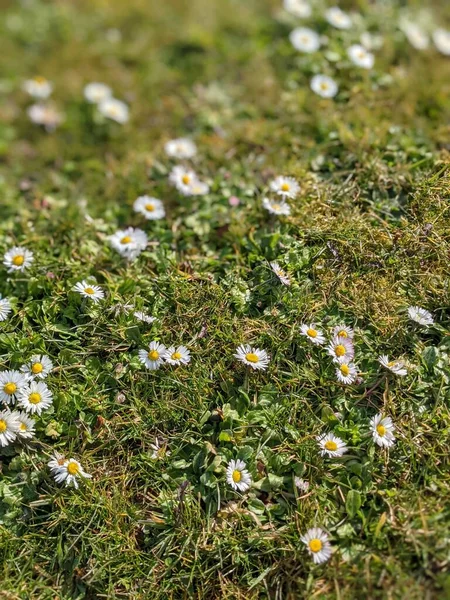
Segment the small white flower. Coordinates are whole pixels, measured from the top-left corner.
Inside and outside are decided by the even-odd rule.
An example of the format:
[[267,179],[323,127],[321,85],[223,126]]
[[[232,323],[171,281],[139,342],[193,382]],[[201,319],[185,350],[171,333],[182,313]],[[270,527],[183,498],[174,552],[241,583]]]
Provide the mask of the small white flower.
[[156,319],[157,318],[147,314],[142,311],[137,311],[133,313],[136,318],[141,321],[149,324],[153,323]]
[[408,309],[408,314],[410,319],[421,325],[425,326],[429,326],[434,324],[434,320],[431,313],[425,309],[421,308],[417,306],[409,306]]
[[348,448],[344,441],[332,433],[330,433],[321,435],[316,438],[321,448],[321,455],[323,456],[327,455],[331,457],[340,457],[348,451]]
[[49,357],[45,355],[33,355],[28,363],[27,363],[21,367],[21,371],[26,374],[30,378],[38,378],[42,379],[46,378],[53,368],[53,364]]
[[294,178],[290,177],[278,176],[274,180],[270,182],[270,189],[277,194],[283,198],[283,200],[288,199],[286,198],[294,199],[297,195],[300,189],[298,182]]
[[347,384],[345,385],[351,384],[355,381],[357,377],[358,371],[354,363],[346,361],[340,361],[336,369],[336,376],[338,380],[342,383]]
[[91,300],[95,303],[97,303],[105,297],[103,290],[99,286],[88,283],[85,279],[83,281],[76,283],[72,290]]
[[111,88],[105,84],[96,82],[93,82],[86,85],[84,89],[84,96],[86,100],[90,103],[94,104],[98,104],[112,97],[112,93]]
[[352,21],[349,15],[343,11],[338,7],[332,7],[327,9],[325,13],[325,18],[329,24],[336,28],[341,29],[349,29],[352,25]]
[[192,195],[191,189],[193,184],[199,182],[196,173],[191,169],[179,165],[173,167],[169,175],[169,180],[172,185],[174,185],[179,192],[186,196]]
[[127,104],[117,99],[113,98],[107,98],[98,104],[98,108],[99,112],[104,116],[110,119],[115,121],[120,124],[125,124],[129,119],[129,109]]
[[45,78],[40,76],[33,77],[35,78],[24,81],[22,88],[26,93],[35,98],[41,99],[45,99],[49,97],[53,90],[53,84]]
[[316,51],[320,48],[320,36],[313,30],[309,28],[299,27],[291,32],[289,36],[290,41],[294,48],[298,51],[308,53],[312,53]]
[[18,404],[28,413],[41,415],[40,414],[50,407],[52,403],[52,393],[44,382],[30,381],[20,391],[18,398]]
[[183,364],[187,364],[191,361],[190,352],[186,347],[181,345],[177,347],[171,346],[167,348],[164,355],[164,359],[170,364],[176,365]]
[[395,374],[399,376],[407,376],[407,370],[405,367],[405,361],[397,359],[399,360],[389,361],[388,355],[381,355],[378,359],[381,365]]
[[14,370],[8,370],[0,372],[0,401],[6,404],[12,403],[17,400],[18,395],[27,383],[27,379],[21,372]]
[[283,270],[277,262],[270,262],[270,266],[272,270],[282,283],[287,286],[290,286],[291,283],[289,275]]
[[374,55],[366,50],[363,46],[358,44],[354,44],[347,49],[347,54],[352,63],[356,65],[365,69],[371,69],[374,64]]
[[354,348],[352,340],[344,337],[336,336],[330,343],[327,348],[329,355],[332,356],[335,362],[347,362],[354,358]]
[[264,207],[269,213],[274,214],[280,216],[289,216],[291,211],[290,207],[282,198],[281,200],[275,199],[271,199],[264,197],[262,201]]
[[138,353],[139,359],[148,369],[153,370],[157,370],[164,363],[165,357],[166,347],[162,344],[156,341],[152,341],[149,346],[148,350],[144,349],[140,349]]
[[15,441],[19,425],[16,414],[8,410],[3,410],[5,411],[0,412],[0,446],[4,447]]
[[332,553],[331,546],[328,540],[328,535],[321,529],[315,527],[307,531],[305,535],[301,536],[301,540],[306,546],[310,555],[313,557],[313,563],[318,564],[325,562],[330,558]]
[[158,438],[155,438],[155,443],[151,444],[150,443],[150,447],[153,451],[150,458],[157,459],[162,459],[167,456],[171,456],[171,452],[167,448],[167,443],[166,443]]
[[360,37],[361,44],[368,50],[375,50],[380,49],[383,45],[383,37],[369,32],[363,32]]
[[298,490],[304,493],[308,492],[310,486],[309,482],[301,478],[296,476],[294,479],[295,486],[299,489]]
[[351,340],[353,340],[354,334],[354,332],[352,328],[348,326],[344,325],[339,325],[333,328],[333,337],[338,337],[347,338]]
[[18,438],[26,439],[30,439],[34,437],[35,433],[35,421],[29,417],[25,412],[15,411],[13,414],[17,420],[18,425],[17,434]]
[[27,110],[28,118],[35,124],[45,127],[48,131],[52,131],[63,122],[63,116],[53,105],[37,104],[32,104]]
[[132,261],[136,259],[146,247],[148,243],[148,238],[146,233],[142,230],[137,228],[130,227],[124,230],[119,230],[109,237],[111,247],[128,260]]
[[170,157],[182,160],[183,159],[188,159],[192,158],[196,155],[197,151],[197,147],[193,141],[187,138],[178,138],[168,141],[164,146],[166,154]]
[[446,56],[450,56],[450,31],[441,28],[437,28],[432,34],[433,41],[437,50],[441,53]]
[[304,0],[284,0],[283,5],[285,10],[294,16],[301,18],[307,18],[312,15],[312,10],[310,4]]
[[233,489],[242,492],[244,492],[250,488],[252,481],[251,475],[246,468],[246,463],[241,460],[231,460],[228,465],[226,472],[226,476],[227,482]]
[[197,179],[193,181],[192,182],[189,187],[189,194],[187,195],[196,196],[200,196],[205,195],[209,193],[210,189],[208,184]]
[[379,446],[388,448],[395,444],[395,436],[392,434],[395,428],[390,417],[383,418],[381,413],[371,419],[370,424],[371,429],[374,442]]
[[0,322],[4,321],[8,318],[9,314],[12,310],[10,302],[7,298],[2,298],[1,293],[0,295]]
[[34,259],[33,252],[25,248],[16,246],[13,247],[5,253],[3,262],[4,266],[8,268],[8,272],[10,273],[14,271],[23,271],[31,265]]
[[427,33],[416,24],[408,21],[404,21],[400,23],[400,27],[411,45],[418,50],[424,50],[428,48],[430,42]]
[[51,467],[56,483],[63,483],[67,486],[73,485],[76,489],[79,487],[78,478],[91,478],[92,476],[84,471],[80,463],[74,459],[70,458],[56,468]]
[[55,453],[51,456],[51,458],[47,464],[51,471],[53,473],[57,471],[63,466],[66,461],[66,460],[65,456],[57,452],[53,452]]
[[320,75],[316,75],[311,79],[310,86],[313,92],[324,98],[333,98],[338,92],[338,86],[332,78],[328,76],[319,74]]
[[315,324],[302,324],[300,328],[301,334],[307,337],[312,343],[317,345],[321,345],[325,343],[325,337],[322,331],[318,330]]
[[164,204],[160,200],[146,195],[137,198],[133,205],[134,211],[143,215],[148,220],[156,220],[164,218],[165,214]]
[[262,350],[258,348],[254,348],[249,345],[240,345],[233,356],[245,364],[256,370],[266,370],[270,361],[270,358],[265,350]]

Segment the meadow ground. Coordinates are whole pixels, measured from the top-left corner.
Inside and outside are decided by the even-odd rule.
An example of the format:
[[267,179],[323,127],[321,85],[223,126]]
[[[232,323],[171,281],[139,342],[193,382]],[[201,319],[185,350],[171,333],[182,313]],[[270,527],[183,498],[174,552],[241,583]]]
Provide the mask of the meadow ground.
[[[311,17],[302,20],[282,10],[281,0],[242,0],[14,1],[1,0],[0,252],[19,245],[35,253],[30,268],[10,272],[2,265],[0,292],[13,309],[0,324],[1,371],[19,369],[36,354],[50,356],[54,368],[44,381],[53,395],[52,405],[35,418],[35,437],[8,442],[0,450],[0,598],[7,600],[162,599],[433,599],[450,598],[449,354],[450,296],[449,124],[450,60],[431,43],[421,51],[410,45],[398,23],[421,19],[428,34],[450,17],[442,1],[430,5],[424,15],[422,3],[348,1],[341,7],[357,12],[349,29],[333,28],[323,17],[325,4],[315,1]],[[313,344],[299,327],[313,323],[329,338],[334,326],[353,327],[357,376],[348,386],[337,380],[336,365],[324,346]],[[32,124],[27,111],[35,101],[22,90],[24,81],[38,74],[53,82],[51,103],[64,117],[55,130]],[[104,117],[82,94],[88,82],[105,82],[129,107],[129,119],[124,125]],[[137,353],[154,341],[190,349],[191,362],[148,370]],[[277,175],[293,176],[301,186],[295,198],[287,199],[290,215],[272,215],[262,203]],[[81,480],[79,489],[58,484],[46,463],[55,452],[77,459],[92,478]],[[147,232],[148,246],[130,262],[111,247],[109,236],[131,225]],[[184,196],[167,179],[176,162],[190,166],[209,187],[200,194]],[[314,525],[327,531],[333,552],[329,561],[315,565],[302,537]],[[303,23],[321,34],[321,48],[311,53],[297,52],[289,41],[290,31]],[[348,59],[346,49],[368,31],[376,62],[371,69],[359,68]],[[144,193],[163,200],[166,218],[149,221],[133,210],[133,202]],[[378,414],[393,418],[395,441],[388,449],[375,443],[370,420]],[[268,369],[255,370],[233,357],[240,343],[268,351]],[[196,141],[197,154],[179,162],[166,155],[165,142],[180,136]],[[242,458],[251,477],[251,488],[235,492],[226,475],[227,464]],[[309,88],[312,75],[330,74],[340,87],[335,98],[322,98]],[[317,437],[331,431],[347,444],[343,457],[322,456]],[[106,296],[97,303],[72,291],[75,283],[100,286]],[[434,325],[422,326],[409,319],[408,306],[420,306],[433,313]],[[407,376],[400,376],[378,362],[380,354],[402,362]],[[284,286],[269,265],[276,260],[291,279]],[[156,317],[152,324],[138,319],[136,310]]]

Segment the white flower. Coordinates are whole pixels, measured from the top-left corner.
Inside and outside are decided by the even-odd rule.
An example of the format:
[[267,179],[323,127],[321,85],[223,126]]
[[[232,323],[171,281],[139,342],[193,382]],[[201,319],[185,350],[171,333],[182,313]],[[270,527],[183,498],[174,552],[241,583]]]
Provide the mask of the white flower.
[[165,210],[162,202],[158,199],[145,195],[137,198],[133,205],[134,211],[143,215],[148,220],[156,220],[164,218],[165,214]]
[[66,461],[66,460],[65,456],[57,452],[54,452],[54,453],[51,457],[50,461],[47,464],[51,471],[53,473],[57,471],[63,466]]
[[418,50],[426,50],[429,46],[429,38],[425,31],[416,24],[408,21],[404,21],[400,23],[400,27],[411,45]]
[[325,343],[325,337],[322,331],[318,330],[314,324],[302,324],[300,328],[301,334],[305,336],[313,343],[317,345],[321,345]]
[[129,109],[127,105],[123,102],[117,99],[113,98],[107,98],[98,104],[98,109],[101,114],[106,117],[110,119],[115,121],[120,124],[125,124],[129,119]]
[[136,318],[141,321],[149,324],[153,323],[156,319],[157,318],[150,315],[148,315],[142,311],[137,311],[133,313]]
[[88,283],[85,279],[82,281],[77,283],[72,289],[83,296],[90,299],[95,303],[97,303],[105,297],[103,290],[99,286]]
[[26,377],[18,371],[14,370],[8,370],[0,372],[0,401],[6,404],[12,403],[16,400],[19,393],[27,383]]
[[432,34],[433,41],[438,51],[444,55],[450,56],[450,31],[441,28],[437,28]]
[[354,358],[354,348],[352,340],[344,337],[336,336],[330,343],[327,348],[329,355],[332,356],[335,362],[347,362]]
[[272,214],[285,216],[289,216],[291,210],[289,205],[282,199],[281,200],[275,199],[274,200],[264,197],[262,201],[264,207],[268,212]]
[[204,195],[208,194],[210,189],[208,184],[197,179],[193,181],[192,182],[189,187],[189,194],[187,195],[197,196]]
[[35,98],[41,99],[45,99],[49,97],[52,92],[53,88],[52,83],[45,78],[40,76],[33,77],[35,78],[24,81],[22,88],[26,93]]
[[372,434],[374,442],[379,446],[388,448],[395,444],[395,436],[392,434],[395,428],[390,417],[383,418],[381,413],[371,419],[370,426],[372,430]]
[[363,32],[360,37],[361,44],[368,50],[373,50],[380,49],[383,45],[383,37],[369,32]]
[[42,104],[32,104],[27,110],[28,118],[34,123],[45,127],[48,131],[52,131],[63,122],[63,116],[54,106]]
[[170,456],[171,452],[167,449],[167,443],[161,441],[157,438],[155,438],[155,442],[154,444],[150,444],[150,447],[153,451],[151,455],[151,458],[156,459],[161,459],[167,456]]
[[336,369],[336,376],[338,380],[342,383],[347,384],[352,384],[356,380],[358,371],[354,363],[346,361],[340,362],[339,360],[339,364]]
[[281,268],[277,262],[270,262],[270,266],[272,270],[283,284],[289,287],[291,283],[289,275]]
[[169,175],[169,180],[171,184],[175,186],[178,191],[184,195],[188,196],[192,195],[191,190],[192,185],[198,181],[196,173],[191,169],[179,165],[173,167]]
[[407,376],[407,370],[405,367],[405,361],[399,360],[389,361],[388,355],[381,355],[378,359],[381,365],[395,374],[399,376]]
[[307,547],[308,551],[313,558],[313,563],[318,564],[325,562],[330,558],[332,553],[331,546],[328,540],[328,536],[321,528],[312,528],[307,531],[305,535],[301,536],[301,540]]
[[294,479],[295,486],[302,492],[305,493],[307,492],[310,486],[309,482],[301,478],[296,476]]
[[165,357],[166,347],[162,344],[156,341],[152,341],[149,346],[149,350],[140,349],[138,353],[139,359],[148,369],[153,370],[157,370],[163,364]]
[[325,19],[334,27],[340,29],[349,29],[352,25],[352,21],[349,15],[343,11],[338,7],[332,7],[327,9],[325,13]]
[[74,459],[70,458],[56,468],[51,467],[56,483],[61,483],[65,482],[65,485],[68,486],[73,485],[76,489],[79,487],[78,480],[79,477],[86,478],[91,478],[92,476],[84,471],[80,463]]
[[112,97],[112,92],[110,88],[106,84],[95,82],[93,82],[86,85],[84,89],[84,97],[89,103],[98,104]]
[[240,345],[233,356],[245,364],[256,370],[266,370],[270,361],[270,358],[265,350],[262,350],[258,348],[254,348],[249,345]]
[[339,325],[333,328],[333,337],[338,337],[347,338],[351,340],[353,340],[354,334],[354,332],[352,328],[348,326],[344,325]]
[[181,345],[177,347],[171,346],[167,348],[164,354],[164,359],[170,364],[176,365],[183,364],[187,364],[191,361],[190,352],[186,347]]
[[39,415],[51,406],[52,402],[52,393],[44,382],[30,381],[19,391],[18,403],[26,412],[32,414],[36,413]]
[[0,322],[4,321],[8,318],[9,314],[12,310],[10,302],[7,298],[2,298],[1,293],[0,295]]
[[316,438],[321,448],[321,455],[323,456],[327,455],[331,457],[340,457],[349,450],[344,441],[332,433],[331,433],[321,435]]
[[18,428],[16,433],[18,438],[26,439],[30,439],[34,437],[35,433],[35,421],[29,417],[25,412],[15,411],[13,414],[16,419],[18,424]]
[[119,230],[109,237],[110,245],[122,256],[130,261],[135,260],[146,247],[148,243],[147,235],[143,230],[136,228],[130,227],[124,230]]
[[313,30],[309,28],[299,27],[291,32],[289,36],[290,41],[294,48],[298,51],[308,53],[312,53],[316,51],[320,48],[320,36]]
[[19,424],[17,418],[15,414],[8,410],[3,410],[5,411],[0,412],[0,446],[4,447],[15,441]]
[[244,492],[250,488],[252,481],[251,475],[247,469],[244,461],[240,460],[231,460],[228,465],[226,472],[227,483],[232,486],[233,489],[242,492]]
[[45,355],[33,355],[28,363],[21,367],[21,371],[26,374],[30,378],[34,378],[36,377],[42,379],[46,378],[53,368],[53,364],[49,357]]
[[15,246],[13,247],[5,253],[3,263],[8,269],[9,274],[14,271],[23,271],[31,265],[34,259],[33,252],[29,250],[22,247]]
[[285,10],[291,14],[297,17],[302,18],[308,18],[312,14],[312,10],[310,5],[304,0],[284,0],[283,5]]
[[315,93],[324,98],[331,98],[337,95],[338,90],[338,86],[334,80],[330,77],[325,75],[316,75],[311,79],[310,86]]
[[274,180],[270,182],[270,189],[277,194],[283,198],[284,200],[288,198],[292,199],[296,197],[300,189],[298,182],[294,178],[290,177],[278,176]]
[[195,156],[197,152],[197,148],[194,142],[187,138],[179,138],[168,141],[164,147],[167,155],[172,158],[181,159],[189,159]]
[[408,309],[408,314],[410,319],[416,322],[421,325],[426,326],[433,325],[434,321],[433,317],[431,313],[425,309],[421,308],[417,306],[409,306]]
[[366,50],[363,46],[358,44],[354,44],[347,49],[348,56],[352,63],[356,65],[365,69],[371,69],[374,64],[374,55]]

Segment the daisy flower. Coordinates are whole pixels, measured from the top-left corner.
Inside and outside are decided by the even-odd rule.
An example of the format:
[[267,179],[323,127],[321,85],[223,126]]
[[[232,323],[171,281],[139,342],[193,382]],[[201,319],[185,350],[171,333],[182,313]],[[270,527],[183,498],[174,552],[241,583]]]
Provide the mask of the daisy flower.
[[5,411],[0,412],[0,446],[4,447],[15,441],[19,424],[15,415],[15,414],[8,410],[3,410]]
[[133,313],[136,318],[141,321],[149,324],[153,323],[156,319],[157,318],[147,314],[142,311],[137,311]]
[[352,328],[345,325],[337,325],[333,330],[333,337],[338,337],[347,338],[351,340],[353,340],[354,334],[354,332]]
[[72,289],[72,290],[87,298],[91,299],[95,303],[97,303],[105,297],[103,290],[99,286],[90,284],[85,280],[82,281],[77,283]]
[[287,286],[290,286],[291,283],[289,275],[283,270],[277,262],[270,262],[270,266],[272,270],[282,283]]
[[98,108],[99,112],[105,117],[115,121],[120,124],[125,124],[129,119],[129,109],[126,103],[114,98],[107,98],[99,103]]
[[284,200],[288,198],[293,199],[296,197],[300,189],[299,185],[295,179],[291,177],[278,176],[274,180],[270,182],[270,189],[277,194],[283,198]]
[[408,41],[415,49],[420,50],[426,50],[429,46],[429,38],[425,31],[418,26],[417,24],[410,22],[405,21],[400,24],[401,29],[405,35]]
[[189,195],[195,196],[199,196],[208,194],[210,189],[208,184],[197,179],[193,181],[192,181],[190,185],[189,186]]
[[343,11],[338,7],[332,7],[325,11],[325,18],[329,24],[336,28],[341,29],[349,29],[352,25],[352,21],[349,15]]
[[14,271],[23,271],[31,265],[34,259],[33,252],[27,249],[22,247],[14,246],[9,250],[5,253],[3,262],[4,266],[8,268],[8,272],[10,273]]
[[425,309],[421,308],[417,306],[411,306],[407,308],[408,312],[408,315],[410,319],[421,325],[426,326],[433,325],[434,321],[433,317],[431,313]]
[[304,0],[284,0],[283,5],[285,10],[294,16],[301,18],[307,18],[312,15],[312,10],[310,5]]
[[250,488],[252,481],[251,475],[246,468],[246,463],[241,460],[231,460],[227,466],[226,475],[227,483],[235,490],[242,492],[244,492]]
[[34,437],[35,433],[35,421],[29,417],[28,417],[26,413],[18,411],[16,411],[13,413],[18,423],[18,428],[16,433],[18,438],[26,439],[30,439]]
[[88,83],[84,88],[84,96],[86,100],[90,103],[94,104],[98,104],[106,100],[111,98],[112,94],[111,88],[105,84],[96,82]]
[[354,358],[354,350],[353,341],[348,338],[335,336],[327,348],[327,350],[330,356],[332,356],[335,362],[347,362]]
[[295,485],[299,491],[305,493],[309,490],[310,484],[309,482],[301,478],[296,476],[295,478],[294,476],[294,481]]
[[254,348],[249,345],[240,345],[237,349],[236,353],[233,356],[245,364],[256,370],[266,370],[270,361],[270,358],[265,350],[262,350],[258,348]]
[[18,371],[14,370],[8,370],[0,372],[0,401],[6,404],[10,404],[16,400],[18,395],[27,383],[26,377]]
[[197,148],[194,142],[187,138],[179,138],[168,141],[165,145],[164,148],[167,155],[172,158],[181,159],[179,160],[193,158],[197,152]]
[[63,122],[63,116],[54,106],[42,104],[32,104],[26,111],[31,122],[44,127],[49,131],[52,131]]
[[10,302],[7,298],[2,298],[1,293],[0,295],[0,322],[4,321],[8,318],[9,314],[12,310]]
[[18,404],[28,413],[34,414],[35,413],[40,414],[51,406],[52,402],[52,393],[44,382],[29,381],[20,391],[18,398]]
[[53,368],[53,364],[49,357],[45,355],[33,355],[28,363],[21,367],[21,371],[26,374],[30,378],[36,377],[42,379],[46,378]]
[[385,417],[383,418],[381,413],[371,419],[370,424],[371,429],[374,442],[381,447],[390,448],[395,442],[395,436],[392,434],[395,428],[390,417]]
[[155,220],[162,219],[165,215],[165,210],[162,202],[158,199],[146,195],[137,198],[134,203],[133,206],[134,211],[143,215],[148,220]]
[[130,261],[135,260],[146,247],[148,243],[147,235],[143,230],[136,228],[130,227],[125,230],[119,230],[109,237],[111,247],[117,251],[122,256]]
[[314,324],[306,325],[308,324],[302,324],[300,328],[301,334],[307,337],[312,343],[317,345],[321,345],[325,343],[325,337],[322,331],[318,330]]
[[187,364],[191,361],[190,352],[186,347],[181,345],[177,347],[171,346],[167,348],[164,355],[164,359],[170,364],[177,365],[183,364]]
[[441,28],[437,28],[432,34],[433,41],[437,50],[441,53],[446,56],[450,56],[450,31]]
[[161,442],[159,438],[155,438],[155,443],[151,444],[150,443],[150,447],[153,451],[150,458],[157,459],[161,459],[172,454],[167,448],[167,443],[162,440]]
[[59,469],[66,461],[66,460],[65,456],[57,452],[54,452],[54,453],[51,457],[50,461],[47,464],[51,471],[53,473],[59,470]]
[[139,359],[148,369],[153,370],[157,370],[163,364],[165,357],[166,347],[162,344],[156,341],[152,341],[149,346],[148,350],[144,349],[140,349],[138,353]]
[[378,359],[381,365],[395,374],[399,376],[407,376],[407,370],[405,367],[405,361],[398,359],[393,361],[389,361],[388,355],[381,355]]
[[289,205],[283,200],[274,200],[264,197],[262,201],[264,207],[269,213],[277,215],[289,216],[291,210]]
[[311,79],[310,86],[313,92],[324,98],[333,98],[338,92],[338,86],[334,80],[330,77],[325,75],[320,74],[316,75]]
[[197,182],[198,180],[196,173],[191,169],[181,166],[174,166],[169,175],[169,182],[176,187],[179,192],[186,196],[192,195],[191,188],[193,183]]
[[313,557],[313,563],[318,564],[325,562],[330,558],[332,553],[331,546],[328,540],[328,535],[321,529],[315,527],[307,531],[305,535],[301,536],[301,540],[306,546],[310,555]]
[[336,369],[336,376],[339,382],[346,384],[352,384],[356,380],[358,371],[354,363],[345,361],[340,362]]
[[363,46],[358,44],[354,44],[347,49],[347,54],[352,63],[359,67],[366,69],[371,69],[374,64],[374,55],[366,50]]
[[320,48],[320,36],[316,32],[311,29],[302,27],[298,27],[291,32],[289,36],[290,41],[294,48],[298,51],[308,53],[312,53],[316,51]]
[[321,435],[316,438],[321,448],[321,455],[323,456],[327,455],[331,457],[340,457],[348,451],[348,448],[344,441],[332,433],[330,433]]
[[80,463],[74,459],[70,458],[61,465],[54,469],[52,469],[56,483],[61,483],[65,482],[65,485],[68,486],[73,485],[77,489],[79,486],[78,482],[78,478],[91,478],[92,476],[84,471]]
[[41,76],[37,76],[35,77],[24,81],[22,88],[26,93],[35,98],[41,99],[45,99],[49,97],[53,91],[53,87],[52,83],[45,78]]

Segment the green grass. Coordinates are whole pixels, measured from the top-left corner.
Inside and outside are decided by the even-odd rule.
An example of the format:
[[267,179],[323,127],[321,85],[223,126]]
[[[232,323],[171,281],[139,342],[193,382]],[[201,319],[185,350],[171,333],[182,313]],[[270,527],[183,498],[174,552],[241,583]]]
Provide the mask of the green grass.
[[[36,351],[48,354],[57,366],[48,379],[55,405],[38,419],[36,440],[0,450],[0,598],[15,600],[232,598],[242,600],[312,598],[344,600],[357,598],[418,600],[450,597],[448,476],[450,315],[449,260],[450,255],[448,145],[450,61],[433,50],[414,51],[397,28],[400,8],[396,2],[346,4],[365,16],[354,31],[339,33],[314,16],[310,25],[330,37],[329,49],[342,55],[367,27],[385,37],[373,71],[363,73],[343,60],[333,66],[322,51],[311,56],[295,54],[286,36],[297,22],[283,16],[278,0],[214,0],[50,3],[37,0],[27,3],[2,2],[0,170],[0,253],[19,243],[35,252],[34,267],[20,275],[1,273],[0,294],[12,300],[14,315],[0,325],[1,370],[19,367]],[[330,359],[300,336],[299,325],[314,320],[326,330],[342,321],[356,328],[356,360],[363,379],[359,385],[338,386]],[[194,138],[199,150],[192,166],[211,183],[211,194],[196,198],[181,197],[166,181],[172,163],[163,152],[164,141],[183,135]],[[32,101],[20,90],[23,79],[40,73],[54,82],[53,102],[66,114],[62,126],[50,134],[29,123],[25,110]],[[90,81],[105,81],[131,107],[129,124],[101,123],[83,99],[83,86]],[[269,182],[277,174],[296,176],[302,187],[290,217],[272,218],[260,204]],[[153,340],[190,346],[192,361],[188,366],[145,371],[136,352]],[[55,450],[78,458],[93,477],[77,490],[57,486],[45,463]],[[109,247],[108,236],[121,226],[145,228],[151,243],[135,263],[128,264]],[[315,524],[329,531],[334,552],[328,564],[314,567],[299,536]],[[391,416],[396,425],[396,445],[387,453],[372,444],[367,423],[379,411]],[[237,455],[246,458],[255,486],[241,497],[225,483],[224,466]],[[249,372],[232,357],[239,343],[251,343],[270,352],[271,361],[267,372]],[[163,199],[168,217],[152,224],[132,211],[133,200],[144,192]],[[351,451],[338,461],[320,458],[315,437],[330,430],[346,440]],[[322,100],[308,89],[311,74],[325,70],[339,80],[340,92],[335,100]],[[108,294],[98,306],[85,303],[70,288],[92,275]],[[376,362],[379,354],[405,358],[412,365],[406,378],[387,377]],[[405,313],[410,304],[432,310],[437,325],[427,330],[413,325]],[[158,317],[152,325],[141,324],[119,307],[130,303]],[[278,284],[267,263],[275,260],[289,270],[294,283],[288,288]],[[156,435],[167,442],[168,453],[156,461],[151,455]],[[310,492],[301,499],[294,485],[295,474],[311,481]],[[442,2],[431,12],[436,23],[446,22]],[[106,33],[115,27],[123,33],[120,42],[108,41]],[[229,208],[229,195],[240,197],[241,206]]]

